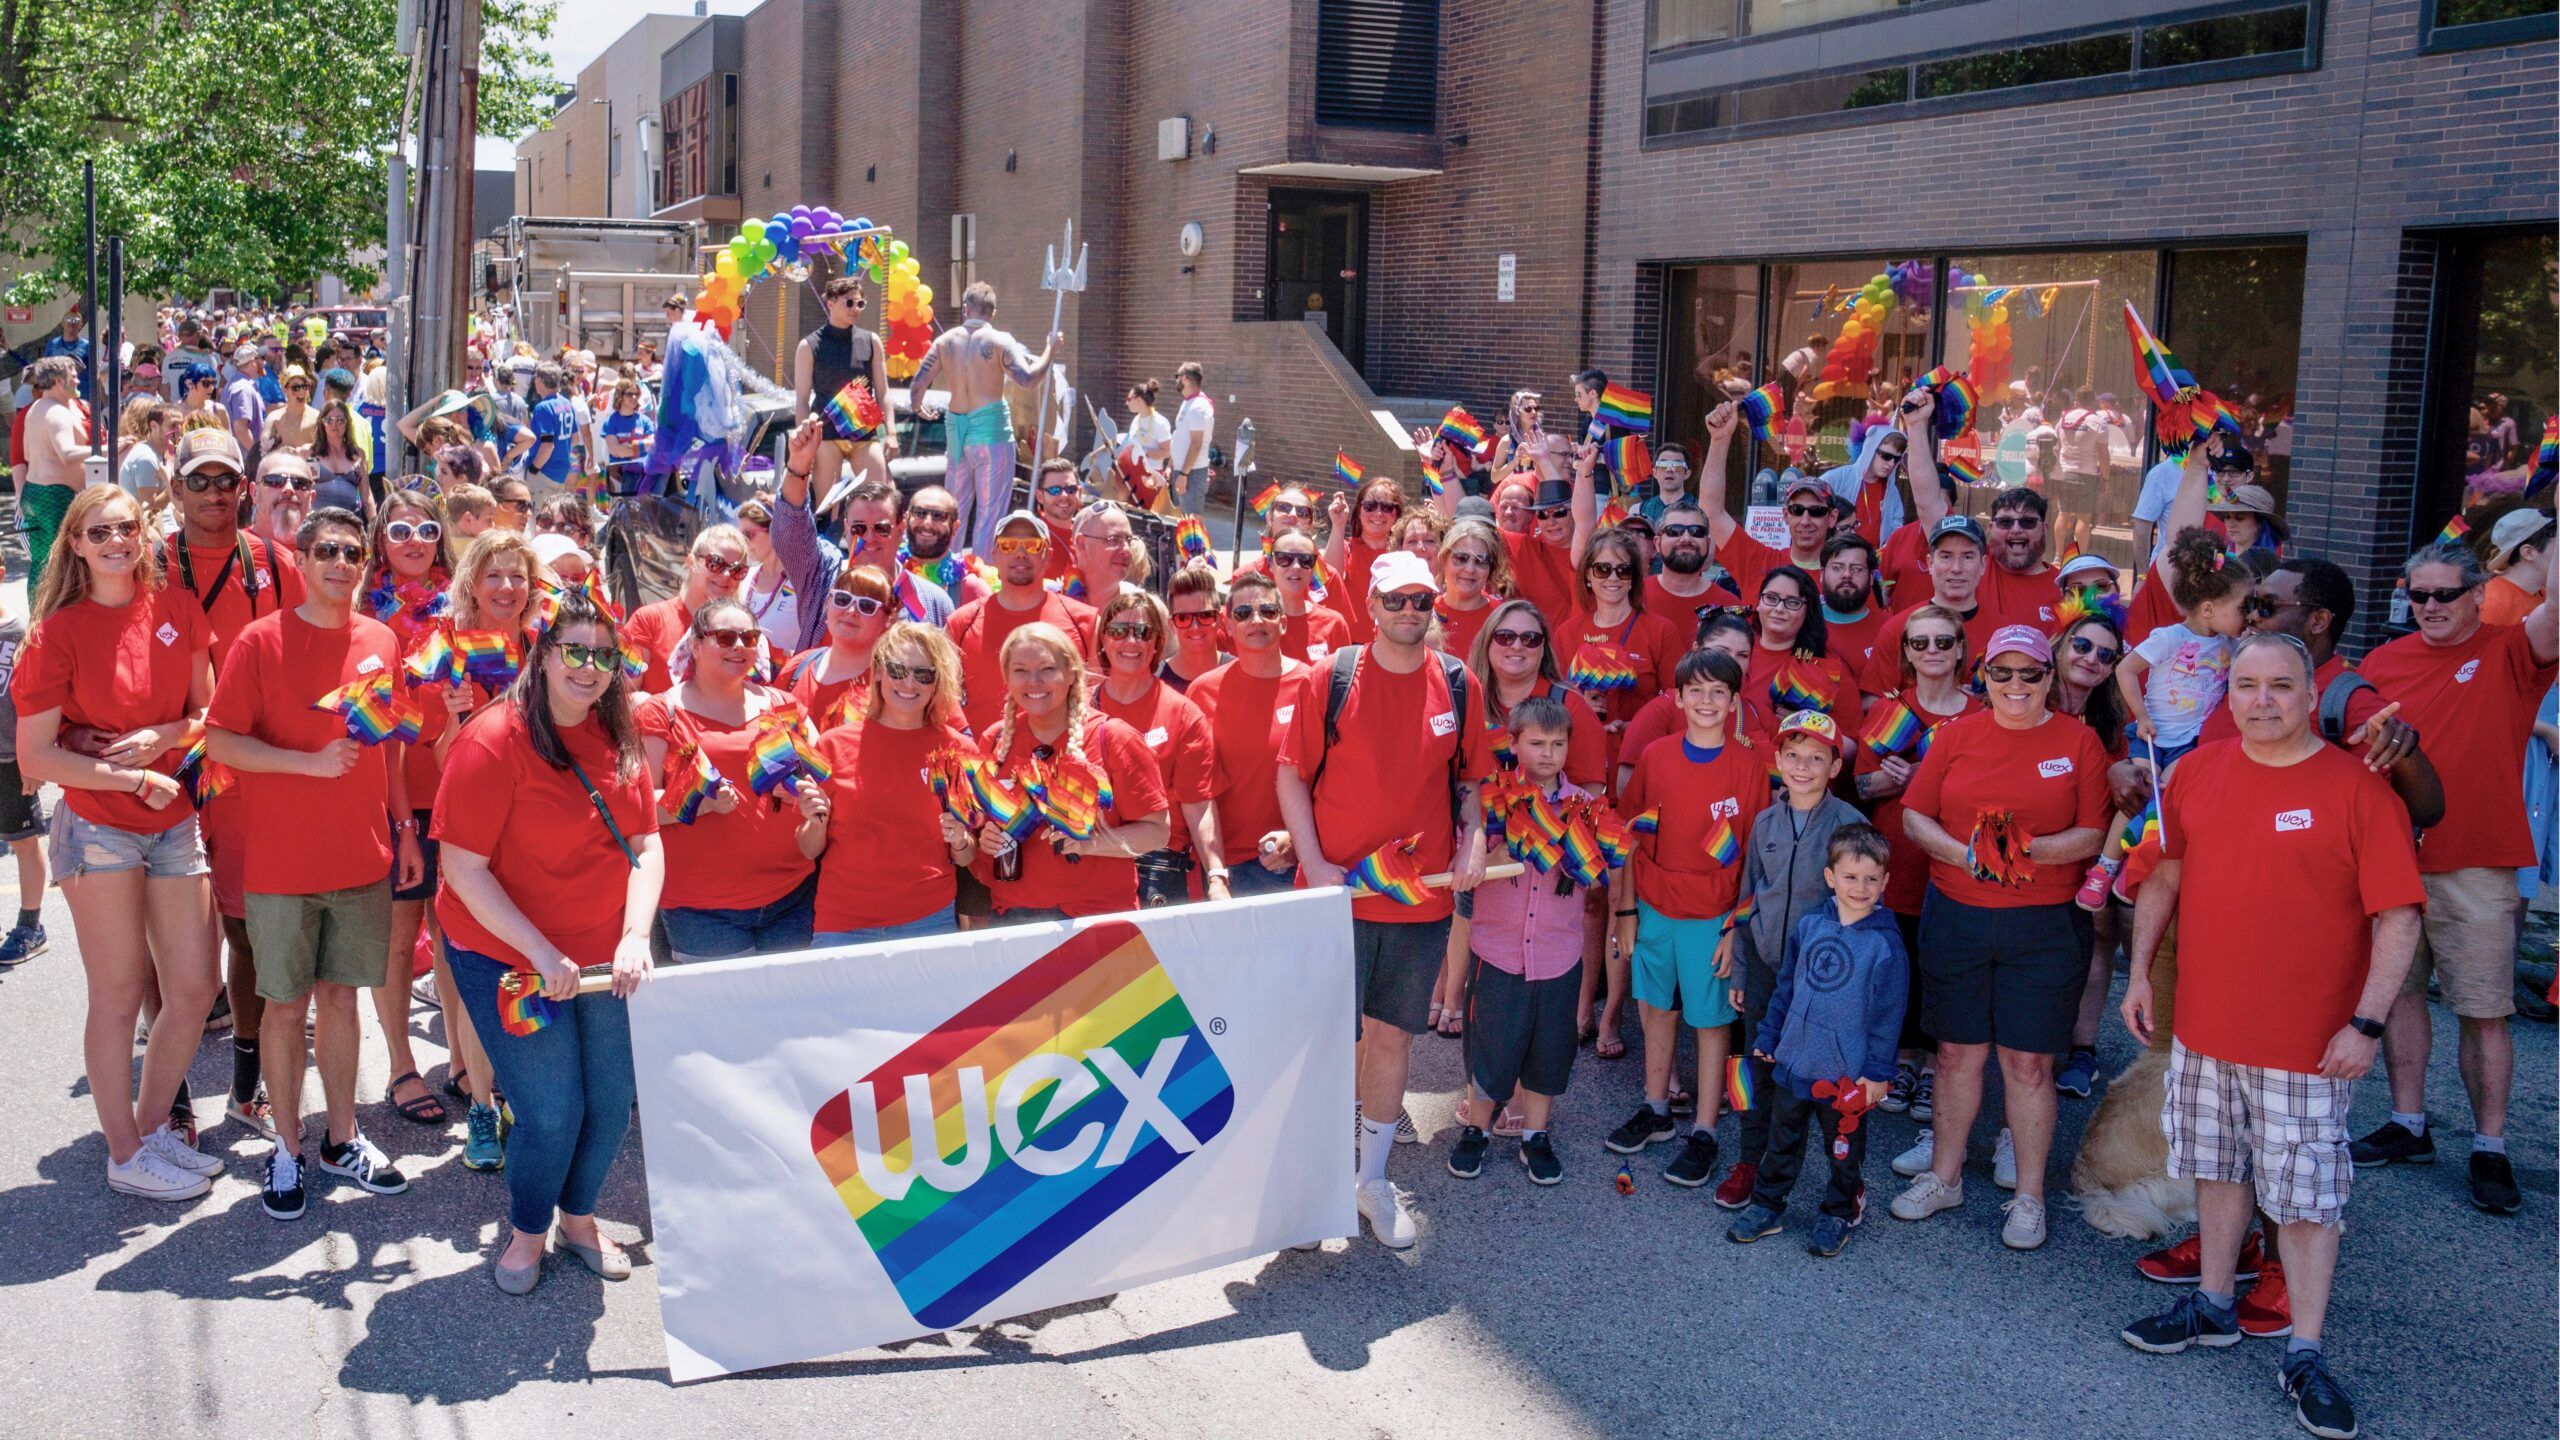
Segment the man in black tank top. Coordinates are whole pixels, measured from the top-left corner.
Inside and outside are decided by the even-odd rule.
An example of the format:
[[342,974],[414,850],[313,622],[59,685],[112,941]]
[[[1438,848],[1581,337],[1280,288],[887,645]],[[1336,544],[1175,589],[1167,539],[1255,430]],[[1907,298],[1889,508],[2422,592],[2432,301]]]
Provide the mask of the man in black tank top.
[[[896,431],[889,418],[885,350],[877,334],[858,326],[867,302],[860,282],[849,274],[830,281],[823,292],[827,323],[805,336],[797,348],[795,363],[796,418],[823,414],[838,463],[819,477],[817,509],[823,517],[837,493],[837,469],[848,463],[860,472],[855,478],[888,481],[888,458],[897,454]],[[832,405],[846,385],[857,380],[867,387],[871,404]]]

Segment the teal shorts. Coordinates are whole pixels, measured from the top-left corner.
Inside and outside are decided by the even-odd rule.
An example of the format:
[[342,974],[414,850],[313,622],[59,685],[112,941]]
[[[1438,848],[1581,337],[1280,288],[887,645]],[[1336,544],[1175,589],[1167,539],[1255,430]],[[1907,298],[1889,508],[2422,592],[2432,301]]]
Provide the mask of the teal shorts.
[[1693,920],[1667,917],[1639,899],[1637,937],[1632,963],[1634,993],[1639,1002],[1661,1012],[1679,1008],[1687,1025],[1701,1030],[1731,1024],[1738,1017],[1729,993],[1736,980],[1714,974],[1714,958],[1727,926],[1725,915]]
[[973,447],[984,447],[1011,443],[1015,440],[1008,404],[1000,400],[971,410],[948,414],[946,426],[946,447],[954,454]]

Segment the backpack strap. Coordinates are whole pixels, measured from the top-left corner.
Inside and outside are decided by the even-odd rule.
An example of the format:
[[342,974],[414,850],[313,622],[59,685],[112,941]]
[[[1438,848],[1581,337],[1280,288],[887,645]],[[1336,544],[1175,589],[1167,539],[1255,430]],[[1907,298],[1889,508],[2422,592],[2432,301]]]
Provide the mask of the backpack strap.
[[2348,669],[2342,671],[2323,687],[2317,706],[2317,724],[2323,738],[2334,744],[2342,744],[2349,731],[2347,721],[2347,705],[2357,693],[2376,688],[2356,671]]
[[1365,647],[1354,645],[1334,651],[1328,662],[1328,686],[1323,719],[1326,752],[1319,762],[1314,774],[1308,777],[1307,783],[1311,794],[1321,779],[1333,749],[1339,742],[1338,719],[1347,703],[1358,660]]

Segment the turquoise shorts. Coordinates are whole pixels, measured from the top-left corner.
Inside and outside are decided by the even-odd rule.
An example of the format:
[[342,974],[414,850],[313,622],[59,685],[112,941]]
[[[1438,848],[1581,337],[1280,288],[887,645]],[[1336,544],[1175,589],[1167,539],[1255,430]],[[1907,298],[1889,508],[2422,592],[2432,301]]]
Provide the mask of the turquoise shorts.
[[971,410],[949,413],[946,424],[946,446],[949,451],[957,453],[973,447],[987,447],[1012,443],[1015,439],[1008,405],[1002,399]]
[[1639,899],[1637,937],[1632,963],[1633,987],[1638,1002],[1660,1011],[1680,1010],[1687,1025],[1703,1030],[1729,1024],[1738,1018],[1729,993],[1736,980],[1714,974],[1714,958],[1727,926],[1725,915],[1693,920],[1667,917]]

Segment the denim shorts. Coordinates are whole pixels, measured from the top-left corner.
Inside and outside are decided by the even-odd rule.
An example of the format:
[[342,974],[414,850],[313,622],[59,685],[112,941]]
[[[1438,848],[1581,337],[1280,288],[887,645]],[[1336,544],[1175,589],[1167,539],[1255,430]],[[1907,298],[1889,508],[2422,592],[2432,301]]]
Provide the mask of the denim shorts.
[[816,875],[814,871],[785,896],[764,906],[738,909],[670,908],[660,911],[673,959],[678,963],[743,955],[785,952],[808,948],[813,934]]
[[424,901],[432,898],[438,888],[440,843],[432,837],[430,810],[415,810],[416,836],[423,863],[421,880],[415,886],[395,888],[393,896],[394,901]]
[[93,823],[79,816],[68,804],[58,804],[51,819],[47,855],[50,873],[57,883],[85,876],[143,868],[147,879],[179,878],[210,873],[194,815],[158,833],[137,832]]
[[887,941],[936,937],[956,932],[955,906],[947,905],[934,913],[916,920],[888,926],[816,933],[810,942],[814,948],[829,948]]
[[1249,859],[1230,868],[1228,881],[1230,894],[1235,898],[1288,892],[1295,888],[1297,871],[1294,865],[1275,873],[1263,865],[1259,859]]

